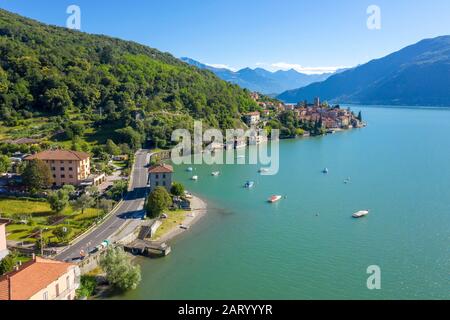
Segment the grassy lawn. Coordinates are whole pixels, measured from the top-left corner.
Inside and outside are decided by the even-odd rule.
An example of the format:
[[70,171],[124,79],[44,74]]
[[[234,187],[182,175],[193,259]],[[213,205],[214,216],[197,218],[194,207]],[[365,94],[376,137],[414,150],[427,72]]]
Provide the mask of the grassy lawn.
[[[15,220],[15,222],[7,226],[8,240],[30,242],[36,242],[36,238],[30,236],[41,229],[46,229],[43,233],[43,237],[50,242],[55,243],[59,241],[54,236],[52,230],[62,225],[69,227],[71,230],[70,240],[82,233],[94,224],[97,219],[103,215],[102,211],[94,208],[86,209],[84,213],[74,211],[72,207],[68,206],[62,213],[58,214],[52,212],[48,203],[36,201],[16,199],[0,199],[0,212],[2,217],[10,218]],[[52,219],[59,220],[63,220],[59,224],[51,225]],[[28,224],[21,224],[19,220],[26,220]]]
[[180,227],[180,226],[186,218],[189,213],[189,212],[181,210],[177,210],[175,211],[170,211],[167,213],[168,217],[167,219],[162,219],[162,224],[158,229],[155,234],[152,238],[152,240],[156,240],[172,230]]
[[124,169],[128,167],[128,165],[127,161],[114,161],[111,163],[115,166],[119,167],[120,169]]

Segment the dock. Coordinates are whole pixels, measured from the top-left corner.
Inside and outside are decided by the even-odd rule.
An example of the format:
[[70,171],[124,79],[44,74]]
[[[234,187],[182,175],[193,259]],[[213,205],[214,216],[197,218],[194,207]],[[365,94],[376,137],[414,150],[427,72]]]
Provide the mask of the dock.
[[167,245],[167,244],[163,242],[159,242],[142,240],[139,239],[129,244],[124,246],[124,250],[131,253],[135,255],[140,255],[148,257],[165,257],[171,253],[171,247]]

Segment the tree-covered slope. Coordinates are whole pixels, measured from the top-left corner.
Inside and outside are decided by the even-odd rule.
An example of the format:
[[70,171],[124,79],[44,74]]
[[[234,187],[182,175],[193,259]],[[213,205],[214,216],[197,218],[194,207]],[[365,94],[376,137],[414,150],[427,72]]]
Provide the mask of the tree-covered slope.
[[[0,120],[3,128],[0,132],[0,139],[11,135],[19,136],[21,132],[6,129],[21,126],[27,134],[52,134],[56,132],[70,132],[87,140],[91,139],[93,143],[103,143],[106,137],[129,141],[129,134],[137,133],[141,141],[146,135],[159,143],[169,140],[173,128],[192,126],[192,119],[205,119],[209,125],[226,128],[240,124],[240,114],[253,109],[255,105],[247,91],[219,79],[211,72],[193,67],[180,61],[169,54],[135,43],[105,36],[93,35],[47,25],[5,11],[0,9]],[[27,127],[34,122],[35,126],[43,121],[41,130]],[[70,128],[84,126],[81,130]]]
[[323,82],[313,84],[297,90],[288,91],[277,97],[283,101],[294,102],[302,101],[306,99],[310,101],[319,96],[324,100],[330,100],[334,102],[343,103],[381,104],[392,105],[413,105],[450,106],[450,36],[444,36],[431,39],[427,39],[380,59],[374,60],[358,67],[333,76]]

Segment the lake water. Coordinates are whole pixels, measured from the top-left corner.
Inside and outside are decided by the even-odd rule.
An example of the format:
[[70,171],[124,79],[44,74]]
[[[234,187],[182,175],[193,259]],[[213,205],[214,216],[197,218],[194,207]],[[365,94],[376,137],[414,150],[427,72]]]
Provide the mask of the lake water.
[[[173,253],[166,258],[157,260],[139,259],[143,273],[143,281],[138,289],[116,298],[127,299],[437,299],[450,299],[450,110],[370,107],[351,106],[354,111],[362,110],[369,127],[322,137],[284,141],[280,143],[280,173],[274,176],[260,176],[257,172],[258,166],[195,166],[195,172],[200,178],[198,182],[190,181],[184,166],[177,168],[176,180],[185,184],[188,189],[208,201],[209,206],[208,215],[187,233],[171,242]],[[368,276],[367,267],[375,264],[381,268],[381,290],[368,290],[366,283]],[[272,206],[265,201],[272,193],[289,197]],[[351,219],[352,213],[363,209],[371,209],[370,215],[362,219]],[[245,180],[255,180],[254,190],[242,189]],[[218,169],[223,174],[219,177],[212,177],[210,173]],[[320,173],[326,166],[331,172],[327,175]],[[351,183],[343,184],[346,177],[351,177]]]

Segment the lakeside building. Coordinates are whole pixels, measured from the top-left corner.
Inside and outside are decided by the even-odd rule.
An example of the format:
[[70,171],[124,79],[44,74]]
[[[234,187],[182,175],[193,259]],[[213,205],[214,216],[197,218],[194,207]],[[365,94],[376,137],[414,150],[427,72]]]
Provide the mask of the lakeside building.
[[149,168],[148,173],[148,179],[151,191],[160,186],[166,188],[170,192],[173,180],[173,175],[174,171],[172,166],[165,164],[159,164],[153,166]]
[[106,179],[105,175],[91,175],[90,156],[88,153],[74,151],[58,150],[48,150],[27,157],[23,160],[28,161],[38,159],[46,163],[49,167],[53,176],[54,182],[54,186],[72,185],[76,186],[85,185],[93,185],[97,186],[104,182]]
[[80,268],[75,264],[62,262],[53,260],[49,260],[33,256],[32,260],[16,267],[15,270],[0,277],[0,300],[74,300],[76,297],[76,291],[80,285]]
[[0,261],[4,258],[9,254],[9,252],[7,248],[6,231],[6,225],[11,221],[4,219],[0,219]]
[[260,113],[258,112],[253,112],[249,113],[248,112],[245,116],[244,114],[245,123],[246,121],[247,125],[252,126],[257,125],[260,121]]

